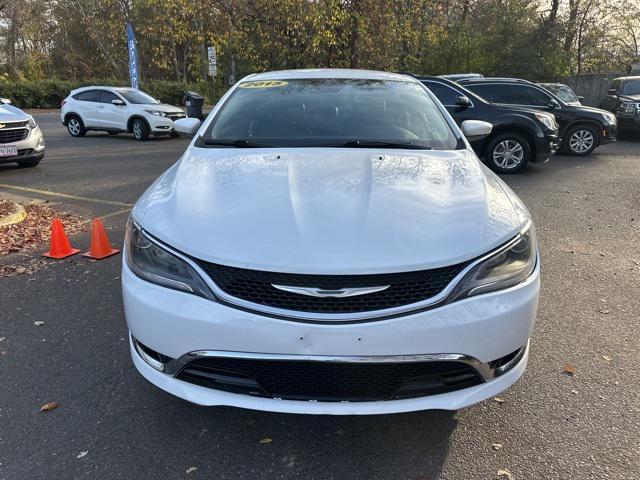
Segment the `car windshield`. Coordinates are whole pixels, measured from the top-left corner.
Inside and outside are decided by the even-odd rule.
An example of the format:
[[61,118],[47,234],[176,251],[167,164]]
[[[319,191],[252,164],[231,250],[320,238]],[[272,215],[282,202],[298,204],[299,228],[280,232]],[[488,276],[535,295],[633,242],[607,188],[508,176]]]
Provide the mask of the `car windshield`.
[[565,85],[543,85],[546,89],[550,91],[558,97],[563,101],[567,103],[574,102],[579,102],[579,100],[575,94],[571,89],[571,88]]
[[160,102],[147,94],[141,91],[133,89],[117,89],[116,91],[130,103],[133,104],[159,104]]
[[444,117],[421,85],[413,82],[364,79],[298,79],[300,80],[249,81],[241,83],[218,113],[203,137],[203,145],[216,146],[251,147],[378,147],[417,149],[456,149],[458,142]]
[[640,78],[634,79],[624,81],[622,89],[621,94],[628,95],[635,95],[640,94]]

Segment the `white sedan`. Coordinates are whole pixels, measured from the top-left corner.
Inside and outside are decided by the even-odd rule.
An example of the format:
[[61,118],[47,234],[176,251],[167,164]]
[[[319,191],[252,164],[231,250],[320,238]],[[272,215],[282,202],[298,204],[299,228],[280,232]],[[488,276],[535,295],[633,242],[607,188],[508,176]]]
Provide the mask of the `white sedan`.
[[128,226],[122,272],[123,297],[133,362],[145,379],[176,396],[201,405],[224,405],[271,411],[318,414],[377,414],[431,409],[459,409],[494,396],[517,381],[527,364],[529,339],[535,321],[539,289],[538,249],[530,214],[515,194],[477,159],[467,140],[491,133],[490,123],[465,121],[461,131],[435,97],[416,79],[403,75],[353,70],[310,70],[256,74],[243,79],[226,94],[202,125],[197,119],[178,120],[176,130],[194,138],[182,157],[145,192],[135,205]]

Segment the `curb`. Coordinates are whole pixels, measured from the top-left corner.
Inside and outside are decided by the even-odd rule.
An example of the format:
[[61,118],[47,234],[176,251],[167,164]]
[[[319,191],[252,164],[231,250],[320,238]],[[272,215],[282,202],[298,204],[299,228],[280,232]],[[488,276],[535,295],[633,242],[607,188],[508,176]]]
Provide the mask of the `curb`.
[[23,206],[17,203],[13,203],[15,207],[13,212],[7,215],[0,217],[0,227],[2,227],[22,222],[27,216],[26,212]]

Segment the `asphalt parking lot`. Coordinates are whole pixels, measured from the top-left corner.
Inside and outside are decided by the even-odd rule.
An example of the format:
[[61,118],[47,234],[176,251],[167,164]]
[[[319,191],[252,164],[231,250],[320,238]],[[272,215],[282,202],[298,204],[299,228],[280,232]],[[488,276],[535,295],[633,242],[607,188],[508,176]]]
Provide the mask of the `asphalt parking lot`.
[[[557,155],[550,164],[530,166],[523,174],[503,177],[534,213],[541,248],[543,281],[538,319],[532,339],[529,367],[520,382],[500,396],[502,402],[491,400],[456,413],[433,411],[384,416],[336,417],[277,414],[227,408],[204,408],[176,399],[146,382],[131,365],[120,295],[120,255],[96,263],[77,256],[48,265],[37,273],[0,278],[0,379],[0,479],[70,479],[75,478],[350,479],[464,480],[487,479],[636,479],[640,477],[640,321],[640,136],[599,148],[593,156],[582,159]],[[47,156],[38,168],[22,169],[0,165],[0,192],[59,202],[60,207],[87,217],[104,216],[113,242],[121,245],[128,208],[155,178],[180,157],[187,141],[166,138],[140,143],[128,135],[89,134],[86,138],[71,138],[54,114],[36,115],[47,139]],[[57,400],[61,407],[47,413],[39,412],[42,404]],[[88,248],[88,234],[72,238],[79,248]],[[573,377],[562,373],[566,363],[576,369]]]

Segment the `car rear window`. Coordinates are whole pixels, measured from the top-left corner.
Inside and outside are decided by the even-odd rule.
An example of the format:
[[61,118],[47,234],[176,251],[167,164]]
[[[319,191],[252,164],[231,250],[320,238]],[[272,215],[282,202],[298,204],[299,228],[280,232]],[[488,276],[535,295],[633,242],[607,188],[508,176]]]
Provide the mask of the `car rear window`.
[[88,91],[84,91],[73,95],[73,98],[77,100],[82,101],[99,102],[100,92],[97,90],[90,90]]

